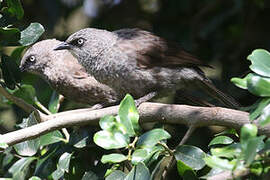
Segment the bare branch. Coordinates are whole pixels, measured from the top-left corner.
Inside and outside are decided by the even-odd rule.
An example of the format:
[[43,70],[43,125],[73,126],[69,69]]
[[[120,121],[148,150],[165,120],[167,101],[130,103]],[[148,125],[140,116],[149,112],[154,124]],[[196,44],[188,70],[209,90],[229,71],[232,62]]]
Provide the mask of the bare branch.
[[15,104],[22,109],[27,113],[29,114],[33,112],[34,112],[34,114],[38,121],[41,122],[46,120],[45,115],[37,110],[35,107],[30,104],[27,103],[22,99],[15,96],[14,96],[7,91],[1,84],[0,86],[0,94],[1,94],[7,99]]
[[[249,118],[248,113],[240,111],[225,108],[217,107],[198,107],[183,105],[178,105],[154,103],[144,103],[139,107],[140,119],[140,123],[157,122],[173,124],[183,124],[189,126],[194,125],[198,127],[216,125],[230,127],[237,129],[241,128],[243,124],[249,123]],[[118,106],[115,106],[97,110],[89,111],[89,109],[81,109],[63,112],[52,115],[46,117],[49,121],[44,122],[30,127],[5,134],[1,136],[1,141],[11,145],[27,140],[35,138],[52,131],[66,127],[74,126],[91,125],[97,125],[100,118],[106,115],[113,115],[117,114]],[[260,132],[270,137],[270,127],[268,126],[262,128],[259,127]]]

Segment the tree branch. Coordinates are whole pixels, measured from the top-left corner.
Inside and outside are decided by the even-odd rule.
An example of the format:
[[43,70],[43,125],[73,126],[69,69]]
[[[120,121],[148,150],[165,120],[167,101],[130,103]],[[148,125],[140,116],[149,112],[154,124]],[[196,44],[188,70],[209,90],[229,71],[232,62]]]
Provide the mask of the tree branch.
[[[139,107],[140,119],[140,123],[158,122],[172,124],[183,124],[189,126],[194,125],[198,127],[216,125],[229,127],[237,129],[240,129],[242,125],[250,122],[249,117],[247,112],[218,107],[198,107],[183,105],[166,104],[154,103],[144,103]],[[33,126],[8,133],[1,136],[1,141],[11,145],[27,140],[35,138],[52,131],[60,129],[66,127],[74,126],[91,125],[97,125],[100,118],[106,115],[113,115],[117,114],[118,110],[118,106],[115,106],[97,110],[89,111],[89,109],[81,109],[68,111],[59,113],[45,117],[50,121],[43,122],[39,124]],[[260,126],[259,129],[260,133],[270,136],[270,125],[262,128]]]
[[15,104],[22,109],[27,113],[29,114],[33,112],[34,112],[34,114],[38,122],[46,121],[46,117],[45,114],[42,113],[38,111],[35,107],[30,104],[27,103],[22,99],[15,96],[14,96],[7,91],[1,84],[0,87],[0,94],[1,94],[7,99]]

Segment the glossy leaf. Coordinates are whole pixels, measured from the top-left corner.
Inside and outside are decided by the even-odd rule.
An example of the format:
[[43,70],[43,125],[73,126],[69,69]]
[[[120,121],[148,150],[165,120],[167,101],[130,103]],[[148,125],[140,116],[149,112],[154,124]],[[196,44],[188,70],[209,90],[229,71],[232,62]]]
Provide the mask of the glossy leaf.
[[102,156],[101,161],[101,162],[105,164],[106,163],[119,163],[123,161],[127,160],[127,156],[126,156],[122,154],[112,153],[114,154],[104,155]]
[[9,147],[7,143],[5,143],[1,142],[1,135],[0,137],[0,149],[5,149]]
[[60,131],[56,130],[58,131],[54,131],[41,136],[40,139],[40,146],[44,146],[58,142],[63,140],[63,136]]
[[101,129],[105,130],[112,131],[112,129],[116,126],[116,122],[117,124],[115,117],[113,116],[107,115],[103,117],[102,117],[99,122],[99,124],[101,128]]
[[148,152],[146,149],[138,149],[134,151],[132,155],[132,164],[138,164],[139,162],[143,162],[147,157],[149,153]]
[[133,152],[131,162],[136,165],[137,164],[140,162],[142,162],[149,167],[149,165],[158,159],[160,153],[164,151],[164,148],[161,146],[154,146],[149,148],[149,147],[141,149],[137,149]]
[[41,24],[37,23],[31,23],[26,29],[21,32],[21,37],[19,41],[19,43],[23,46],[28,46],[36,42],[39,38],[44,32],[45,30],[43,26]]
[[57,168],[52,174],[53,180],[57,180],[64,176],[65,171],[61,169]]
[[88,130],[82,129],[78,129],[80,130],[76,130],[71,133],[69,143],[70,144],[77,148],[82,148],[87,146],[90,142],[90,138],[92,138],[92,134],[87,131]]
[[250,74],[249,74],[243,78],[232,78],[231,81],[233,83],[238,87],[243,89],[247,89],[247,79],[248,79]]
[[246,58],[251,61],[252,64],[249,66],[251,70],[258,74],[263,76],[270,77],[270,53],[267,51],[263,49],[256,49]]
[[193,171],[192,168],[187,165],[183,162],[181,161],[177,161],[177,168],[179,175],[183,177],[185,173],[185,172],[189,171]]
[[211,153],[213,156],[222,157],[231,158],[238,157],[241,153],[242,152],[240,143],[235,143],[224,147],[218,148],[211,148]]
[[24,179],[28,172],[29,166],[35,159],[36,161],[36,158],[34,157],[28,157],[26,158],[22,158],[14,163],[9,169],[8,172],[12,174],[13,179],[17,180]]
[[69,165],[72,154],[70,153],[65,152],[65,153],[60,156],[58,163],[58,169],[60,169],[66,172],[69,172]]
[[140,127],[138,121],[139,120],[139,116],[134,100],[131,95],[127,94],[123,100],[121,101],[118,114],[119,114],[120,119],[119,119],[121,124],[123,124],[126,130],[126,132],[130,137],[134,136],[139,133]]
[[85,172],[81,180],[99,180],[98,176],[93,172],[91,171],[87,171],[89,172]]
[[6,55],[2,54],[1,61],[1,66],[4,82],[5,80],[5,83],[9,89],[14,89],[16,83],[20,83],[21,81],[21,73],[18,66],[14,60],[10,57]]
[[191,169],[196,170],[202,169],[205,165],[205,163],[203,159],[205,157],[205,153],[200,149],[194,146],[185,145],[181,145],[181,146],[176,147],[174,154],[176,160],[178,161],[182,161],[185,165],[190,167]]
[[206,156],[204,159],[205,162],[209,167],[214,168],[218,168],[224,170],[232,170],[234,166],[234,164],[229,162],[227,159],[222,159],[218,157],[214,156]]
[[119,170],[117,170],[113,171],[109,176],[107,176],[105,180],[124,180],[126,176],[127,175],[123,172]]
[[149,180],[150,178],[150,174],[148,169],[144,164],[140,163],[138,165],[134,166],[127,176],[126,176],[124,180],[134,180],[135,176],[137,178],[135,179],[142,180]]
[[247,83],[248,91],[255,95],[263,97],[269,97],[270,95],[270,78],[266,77],[263,77],[259,75],[255,74],[250,74],[248,78],[247,79]]
[[94,136],[94,142],[99,146],[105,149],[115,149],[122,148],[127,146],[129,142],[129,137],[128,137],[120,132],[116,132],[112,133],[108,131],[105,130],[97,132]]
[[18,41],[20,40],[20,33],[19,29],[15,28],[0,28],[0,46],[13,46],[18,45]]
[[169,133],[163,129],[154,129],[145,133],[140,136],[136,145],[136,146],[141,147],[150,147],[154,146],[159,142],[162,140],[169,139],[171,137]]
[[269,124],[270,120],[270,104],[268,104],[263,110],[261,115],[260,118],[259,123],[261,126],[265,126],[265,125]]
[[[255,158],[255,156],[256,156],[259,149],[257,148],[261,145],[259,144],[264,144],[263,142],[263,138],[265,137],[253,137],[255,138],[250,138],[247,143],[246,147],[247,148],[243,150],[244,152],[244,158],[245,162],[248,166],[252,163]],[[261,149],[264,147],[259,148]]]
[[247,145],[249,139],[257,136],[258,129],[257,129],[256,125],[252,124],[245,124],[241,129],[240,141],[241,143],[242,149],[246,149],[246,145]]
[[20,98],[21,98],[30,104],[34,104],[35,102],[36,97],[36,93],[34,87],[30,85],[25,85],[25,84],[23,85],[19,88],[14,91],[13,94],[14,95]]
[[251,112],[249,116],[250,118],[250,120],[254,120],[261,115],[264,108],[269,104],[270,104],[270,98],[262,98],[256,107],[256,109],[252,112]]
[[15,16],[16,16],[17,19],[22,19],[22,18],[24,15],[24,11],[21,4],[20,0],[6,0],[8,8],[9,13],[10,13]]
[[219,168],[212,168],[207,174],[199,178],[204,179],[210,179],[210,178],[214,179],[215,176],[225,171]]
[[37,175],[41,177],[46,177],[47,175],[52,173],[55,169],[55,163],[54,156],[58,155],[57,154],[55,149],[50,152],[48,152],[42,156],[38,159],[36,164],[35,169],[34,175]]
[[226,145],[227,144],[231,144],[233,141],[233,139],[227,136],[217,136],[219,137],[214,137],[216,138],[212,139],[208,146],[210,146],[220,144]]
[[53,91],[53,93],[50,99],[49,106],[48,104],[49,110],[52,114],[54,114],[58,112],[59,102],[60,104],[59,100],[60,96],[56,91]]
[[[20,143],[14,145],[14,149],[15,149],[17,153],[23,156],[32,156],[36,154],[40,146],[40,142],[39,138],[36,138],[36,139],[24,141]],[[22,124],[20,124],[20,127],[24,128],[29,127],[33,125],[37,124],[37,121],[32,113],[28,118],[24,118]]]
[[30,180],[42,180],[40,178],[36,176],[32,176],[32,177],[28,179]]

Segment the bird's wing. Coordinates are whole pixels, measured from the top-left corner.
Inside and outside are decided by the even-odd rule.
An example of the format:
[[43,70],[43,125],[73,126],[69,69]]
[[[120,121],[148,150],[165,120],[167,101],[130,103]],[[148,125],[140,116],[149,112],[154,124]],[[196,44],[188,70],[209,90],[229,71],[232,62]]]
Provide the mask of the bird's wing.
[[68,54],[64,56],[64,61],[62,61],[66,64],[62,66],[66,68],[67,68],[69,73],[73,78],[78,79],[83,79],[89,77],[89,75],[86,71],[85,68],[80,65],[77,60],[73,55],[69,54]]
[[141,30],[137,28],[133,29],[123,29],[113,32],[119,37],[115,45],[116,46],[129,56],[135,57],[137,61],[138,66],[146,68],[150,68],[154,66],[168,67],[189,66],[209,66],[203,63],[194,56],[185,51],[181,46],[176,43],[168,41],[153,34],[147,31]]

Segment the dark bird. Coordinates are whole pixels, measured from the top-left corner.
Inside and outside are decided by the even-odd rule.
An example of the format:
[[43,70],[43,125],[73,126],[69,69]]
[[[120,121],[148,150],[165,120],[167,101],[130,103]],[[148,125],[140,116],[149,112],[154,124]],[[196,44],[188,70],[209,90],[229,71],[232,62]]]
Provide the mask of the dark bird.
[[200,89],[205,91],[210,95],[220,101],[225,105],[231,107],[238,107],[238,103],[234,99],[223,93],[212,84],[211,80],[207,78],[199,66],[208,66],[200,61],[194,56],[188,53],[177,43],[168,41],[149,32],[135,28],[136,29],[121,29],[113,32],[92,28],[87,28],[78,31],[68,37],[66,41],[58,45],[55,50],[69,49],[78,59],[79,63],[84,66],[87,72],[95,77],[99,81],[111,87],[122,97],[127,93],[129,93],[143,102],[155,97],[161,97],[176,91],[177,90],[188,90]]
[[[74,56],[72,56],[70,52],[66,51],[56,51],[52,50],[61,42],[55,39],[45,40],[39,42],[35,44],[27,50],[23,57],[21,61],[20,68],[22,71],[26,71],[38,75],[47,81],[51,86],[54,89],[68,99],[81,103],[90,104],[108,105],[118,102],[118,98],[116,93],[109,87],[105,85],[98,82],[94,77],[89,75],[85,70],[78,62]],[[95,107],[101,107],[100,105]]]

